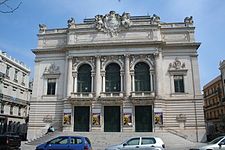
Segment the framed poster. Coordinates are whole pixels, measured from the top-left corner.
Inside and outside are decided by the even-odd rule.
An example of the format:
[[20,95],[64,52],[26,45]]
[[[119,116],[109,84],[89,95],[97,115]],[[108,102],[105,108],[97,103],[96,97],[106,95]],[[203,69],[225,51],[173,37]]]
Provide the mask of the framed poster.
[[132,113],[124,113],[123,116],[123,126],[132,126]]
[[95,126],[100,126],[100,113],[92,113],[92,125]]
[[156,125],[163,125],[163,112],[154,112],[155,114],[154,118],[155,124]]
[[71,116],[72,110],[70,109],[64,109],[63,121],[63,125],[71,125]]

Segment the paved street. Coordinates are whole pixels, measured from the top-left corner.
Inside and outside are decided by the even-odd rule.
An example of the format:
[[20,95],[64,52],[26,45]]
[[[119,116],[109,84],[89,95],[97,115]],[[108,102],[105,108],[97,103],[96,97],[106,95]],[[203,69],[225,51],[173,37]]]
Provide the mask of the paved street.
[[[194,143],[191,145],[182,145],[185,147],[183,147],[178,143],[179,144],[167,145],[167,150],[190,150],[188,149],[192,148],[196,147],[195,148],[203,144],[204,143]],[[26,142],[22,142],[21,149],[22,150],[35,150],[35,147],[37,146],[33,145],[28,145],[24,143]],[[93,147],[93,150],[104,150],[105,147],[101,147],[101,145],[95,145],[95,147]]]

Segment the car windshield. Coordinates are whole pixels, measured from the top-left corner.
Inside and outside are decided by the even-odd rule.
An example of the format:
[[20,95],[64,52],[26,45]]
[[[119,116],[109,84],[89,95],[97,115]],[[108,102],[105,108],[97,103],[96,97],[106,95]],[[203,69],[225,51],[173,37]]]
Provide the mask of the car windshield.
[[223,137],[217,137],[217,138],[213,140],[210,142],[208,143],[211,144],[215,144],[219,142],[222,138],[225,138]]

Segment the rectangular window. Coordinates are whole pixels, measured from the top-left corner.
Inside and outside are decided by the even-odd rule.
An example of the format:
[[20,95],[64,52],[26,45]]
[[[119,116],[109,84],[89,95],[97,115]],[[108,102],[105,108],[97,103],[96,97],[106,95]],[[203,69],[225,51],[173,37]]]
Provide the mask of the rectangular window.
[[18,112],[18,116],[21,116],[21,107],[19,107]]
[[22,79],[22,83],[20,84],[25,85],[25,80],[26,74],[23,73]]
[[182,75],[175,75],[174,78],[174,82],[175,94],[177,92],[184,93],[184,79]]
[[10,67],[11,66],[7,65],[6,70],[6,77],[9,78],[9,73]]
[[18,82],[18,70],[15,70],[14,79],[15,82]]
[[56,83],[56,79],[48,79],[47,86],[47,95],[55,95]]
[[2,115],[4,112],[4,105],[5,104],[1,103],[1,107],[0,107]]
[[13,106],[10,106],[10,115],[13,115]]

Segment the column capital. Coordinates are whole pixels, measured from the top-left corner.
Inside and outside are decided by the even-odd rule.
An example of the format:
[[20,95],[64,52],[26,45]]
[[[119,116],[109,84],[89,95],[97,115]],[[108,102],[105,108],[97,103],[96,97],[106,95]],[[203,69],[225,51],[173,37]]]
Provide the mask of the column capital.
[[124,58],[129,58],[131,56],[129,55],[131,54],[127,53],[123,55],[126,57]]
[[77,77],[77,72],[73,71],[72,74],[73,77]]

